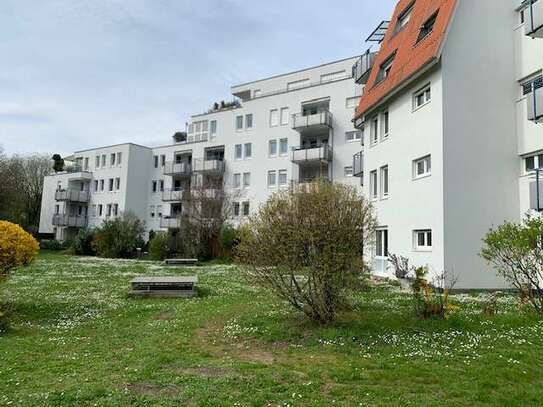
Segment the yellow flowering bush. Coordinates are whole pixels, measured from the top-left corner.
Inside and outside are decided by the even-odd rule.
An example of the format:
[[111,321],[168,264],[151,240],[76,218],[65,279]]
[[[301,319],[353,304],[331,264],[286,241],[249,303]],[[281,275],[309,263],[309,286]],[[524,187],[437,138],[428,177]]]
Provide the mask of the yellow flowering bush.
[[4,276],[8,274],[9,270],[15,267],[26,265],[30,263],[39,251],[39,245],[35,238],[25,231],[18,225],[5,221],[0,221],[0,276]]

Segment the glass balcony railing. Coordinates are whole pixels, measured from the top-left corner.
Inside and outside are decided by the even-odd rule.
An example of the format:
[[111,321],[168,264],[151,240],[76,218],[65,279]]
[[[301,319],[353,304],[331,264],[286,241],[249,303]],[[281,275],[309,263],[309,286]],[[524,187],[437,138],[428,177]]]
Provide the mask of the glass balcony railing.
[[187,162],[168,162],[164,164],[163,175],[174,176],[190,176],[192,173],[192,169],[191,165]]
[[61,190],[57,190],[55,193],[55,200],[58,201],[77,202],[81,203],[85,203],[89,202],[89,198],[90,196],[89,191],[83,191],[71,189],[65,189]]
[[353,156],[353,176],[357,177],[361,177],[362,176],[364,171],[364,167],[363,152],[359,152]]
[[193,165],[194,167],[194,172],[210,174],[220,174],[224,173],[225,169],[225,163],[223,160],[213,159],[207,159],[203,160],[195,160]]
[[357,84],[365,85],[369,78],[374,62],[376,54],[371,52],[369,50],[359,57],[357,61],[352,68],[352,75],[354,79]]
[[76,227],[81,228],[87,226],[87,216],[72,216],[65,214],[53,214],[52,225],[60,227]]
[[321,128],[332,128],[332,121],[333,117],[330,111],[326,109],[322,109],[314,113],[299,113],[292,115],[292,129],[299,131],[304,131],[305,129],[314,128],[320,129]]
[[333,152],[331,147],[327,144],[321,144],[323,145],[311,146],[294,147],[292,150],[291,160],[293,163],[314,162],[328,162],[332,161],[333,157]]
[[526,35],[535,38],[543,38],[543,0],[527,0],[527,5],[524,11],[525,25],[525,31]]

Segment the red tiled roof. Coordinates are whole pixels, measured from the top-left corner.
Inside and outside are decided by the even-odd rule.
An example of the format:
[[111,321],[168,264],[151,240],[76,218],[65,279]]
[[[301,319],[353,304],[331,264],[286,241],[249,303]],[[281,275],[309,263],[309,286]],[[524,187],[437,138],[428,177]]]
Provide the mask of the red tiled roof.
[[[374,63],[373,68],[365,88],[356,115],[357,119],[364,115],[384,98],[432,61],[439,57],[447,29],[452,18],[457,0],[416,0],[408,24],[399,32],[394,34],[395,27],[399,16],[414,0],[400,0],[395,9],[390,25]],[[384,81],[376,83],[381,64],[394,53],[397,52],[390,72]],[[437,12],[438,10],[438,15],[431,33],[417,44],[421,26]]]

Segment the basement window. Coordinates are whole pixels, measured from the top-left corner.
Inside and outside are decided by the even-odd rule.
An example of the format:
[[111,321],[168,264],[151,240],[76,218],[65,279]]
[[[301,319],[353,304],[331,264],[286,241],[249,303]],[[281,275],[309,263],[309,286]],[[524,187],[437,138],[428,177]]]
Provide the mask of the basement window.
[[418,43],[424,39],[429,35],[430,35],[434,28],[435,23],[437,19],[438,13],[440,11],[437,11],[421,26],[419,35],[417,40],[417,44]]

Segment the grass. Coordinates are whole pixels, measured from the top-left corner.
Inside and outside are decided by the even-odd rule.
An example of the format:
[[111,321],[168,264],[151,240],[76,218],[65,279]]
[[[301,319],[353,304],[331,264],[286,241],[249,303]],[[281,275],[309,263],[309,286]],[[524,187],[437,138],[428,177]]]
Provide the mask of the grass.
[[452,296],[459,308],[447,321],[414,319],[409,296],[392,287],[384,286],[356,295],[357,310],[343,315],[332,327],[315,327],[263,291],[244,283],[234,265],[210,265],[189,270],[199,275],[202,296],[191,300],[128,299],[126,295],[129,280],[138,275],[169,275],[180,271],[152,262],[116,261],[43,253],[31,266],[17,270],[0,289],[0,300],[11,304],[12,329],[0,336],[0,405],[45,406],[183,405],[188,406],[355,406],[421,405],[430,406],[539,405],[543,395],[543,323],[533,315],[520,312],[515,297],[503,296],[499,302],[499,312],[494,316],[482,316],[483,294]]

